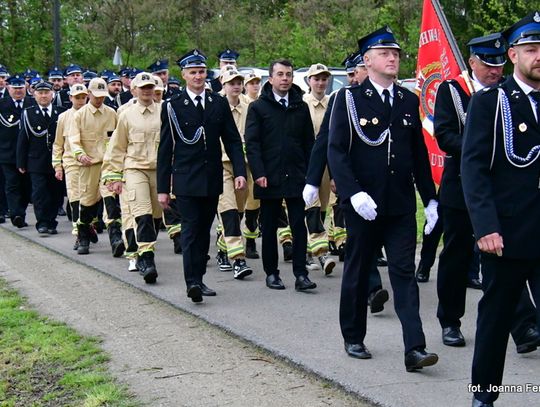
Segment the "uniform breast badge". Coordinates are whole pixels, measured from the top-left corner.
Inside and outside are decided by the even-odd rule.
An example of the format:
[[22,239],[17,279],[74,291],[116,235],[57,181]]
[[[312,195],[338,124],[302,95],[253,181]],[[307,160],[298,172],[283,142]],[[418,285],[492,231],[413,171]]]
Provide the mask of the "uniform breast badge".
[[359,122],[361,126],[365,126],[367,124],[368,120],[364,118],[361,118]]
[[520,123],[522,124],[519,124],[518,128],[520,132],[525,132],[527,129],[527,125],[524,123]]
[[375,125],[377,125],[379,122],[378,118],[376,117],[375,116],[372,120],[372,123]]

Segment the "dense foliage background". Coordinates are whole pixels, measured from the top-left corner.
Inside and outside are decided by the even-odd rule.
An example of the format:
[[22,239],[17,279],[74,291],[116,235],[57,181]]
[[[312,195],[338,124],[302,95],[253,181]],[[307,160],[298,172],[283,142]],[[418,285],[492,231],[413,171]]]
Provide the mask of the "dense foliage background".
[[[61,0],[61,19],[62,35],[61,52],[63,65],[73,62],[96,69],[113,68],[112,59],[116,45],[121,47],[124,65],[144,68],[157,58],[166,57],[173,62],[188,50],[197,47],[209,57],[210,67],[217,64],[216,53],[227,46],[240,51],[239,65],[267,67],[270,60],[279,57],[289,57],[297,67],[319,62],[338,67],[345,56],[356,49],[356,41],[365,34],[386,24],[392,28],[404,51],[401,72],[402,77],[414,77],[422,4],[422,0],[220,0]],[[48,0],[0,0],[0,62],[16,73],[30,67],[43,72],[54,64],[52,20],[53,1]],[[530,11],[531,3],[524,0],[440,0],[459,45],[465,51],[465,44],[471,38],[503,29]],[[175,67],[172,73],[179,74]]]

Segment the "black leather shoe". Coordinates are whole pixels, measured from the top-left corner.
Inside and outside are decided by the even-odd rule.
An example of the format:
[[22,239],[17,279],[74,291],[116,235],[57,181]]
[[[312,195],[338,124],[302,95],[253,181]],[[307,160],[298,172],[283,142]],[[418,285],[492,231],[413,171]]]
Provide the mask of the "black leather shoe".
[[285,289],[285,287],[283,283],[278,274],[271,274],[266,276],[266,286],[271,289],[281,290]]
[[48,228],[44,226],[41,226],[37,228],[38,233],[41,234],[48,234]]
[[371,359],[371,354],[366,346],[362,343],[349,343],[345,342],[345,351],[351,358],[364,359]]
[[482,284],[480,279],[468,279],[467,283],[467,287],[469,288],[481,290],[482,288]]
[[424,367],[435,365],[438,361],[438,355],[434,353],[428,353],[424,350],[413,349],[405,355],[405,366],[407,372],[412,372],[416,370],[422,369]]
[[305,276],[298,276],[296,279],[295,286],[295,290],[298,291],[303,291],[313,289],[317,287],[317,285],[309,279],[307,275]]
[[6,223],[5,222],[5,217],[4,215],[0,215],[0,224]]
[[389,299],[389,292],[385,289],[378,289],[370,294],[368,298],[368,304],[370,308],[371,313],[376,313],[380,312],[384,310],[384,305]]
[[292,261],[293,254],[293,250],[292,243],[290,242],[286,242],[282,245],[284,261]]
[[449,346],[457,347],[461,347],[465,346],[465,340],[461,332],[459,327],[447,327],[442,329],[442,340],[444,345]]
[[213,290],[208,287],[203,283],[200,283],[201,292],[203,296],[216,296],[216,291]]
[[172,238],[173,242],[173,249],[175,254],[182,254],[181,237],[180,233],[178,233]]
[[14,216],[12,220],[12,224],[18,228],[22,228],[29,225],[27,225],[27,224],[21,216]]
[[66,216],[67,214],[65,210],[64,211],[63,207],[59,207],[57,212],[58,216]]
[[516,344],[516,349],[518,354],[529,353],[535,351],[540,344],[540,336],[538,330],[534,327],[530,327],[520,341],[520,344]]
[[472,407],[492,407],[494,406],[493,403],[485,403],[473,397],[472,403]]
[[430,277],[430,268],[423,265],[422,261],[420,261],[417,268],[416,273],[416,280],[421,283],[428,282]]
[[200,286],[196,284],[192,284],[194,285],[189,285],[187,288],[187,295],[193,302],[198,303],[203,301],[202,295],[202,291]]
[[55,228],[48,228],[47,231],[47,233],[51,235],[55,235],[58,234],[57,229]]

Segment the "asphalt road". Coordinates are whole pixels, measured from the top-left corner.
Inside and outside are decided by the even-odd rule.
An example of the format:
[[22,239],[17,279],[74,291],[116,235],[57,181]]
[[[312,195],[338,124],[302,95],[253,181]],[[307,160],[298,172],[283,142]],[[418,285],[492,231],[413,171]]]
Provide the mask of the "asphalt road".
[[[220,273],[214,261],[216,248],[212,245],[205,283],[219,293],[216,297],[206,297],[202,304],[194,304],[186,297],[181,268],[181,256],[173,254],[171,241],[163,234],[159,235],[156,259],[159,276],[157,285],[146,285],[138,273],[127,273],[127,260],[112,258],[106,234],[100,235],[100,243],[91,246],[91,255],[79,256],[72,249],[73,238],[70,234],[70,225],[65,218],[60,218],[59,235],[40,238],[32,226],[19,231],[6,223],[5,228],[73,260],[126,283],[135,288],[222,329],[337,385],[359,397],[379,405],[400,407],[447,406],[470,406],[472,396],[468,391],[475,329],[476,305],[482,293],[468,289],[466,315],[462,322],[462,329],[468,344],[463,348],[450,348],[442,345],[440,327],[436,318],[436,276],[432,276],[430,282],[420,285],[421,313],[429,351],[439,353],[440,361],[436,366],[414,373],[406,373],[403,362],[403,345],[400,325],[390,300],[382,314],[368,315],[368,331],[365,343],[374,356],[371,360],[358,360],[348,357],[344,352],[338,321],[339,288],[343,264],[338,265],[332,275],[325,277],[322,272],[311,272],[310,277],[319,287],[311,293],[299,293],[295,291],[291,264],[280,262],[281,276],[287,288],[284,292],[266,289],[260,260],[252,260],[248,263],[255,269],[254,274],[243,281],[234,280],[231,273]],[[504,384],[540,383],[540,355],[537,351],[526,355],[516,355],[514,343],[509,342]],[[540,405],[540,393],[509,393],[501,395],[497,406]],[[381,268],[384,286],[390,290],[386,268]],[[29,260],[24,255],[20,258],[23,263]],[[107,301],[107,294],[103,293],[103,301]]]

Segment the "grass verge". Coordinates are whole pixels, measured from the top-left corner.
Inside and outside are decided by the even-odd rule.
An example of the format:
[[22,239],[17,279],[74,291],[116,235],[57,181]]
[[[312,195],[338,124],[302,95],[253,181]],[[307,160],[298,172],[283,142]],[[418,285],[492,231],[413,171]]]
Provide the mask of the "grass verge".
[[2,279],[0,279],[0,407],[76,406],[93,407],[103,406],[136,407],[140,405],[124,386],[120,385],[107,371],[108,356],[99,348],[99,339],[80,336],[75,330],[65,325],[41,316],[35,311],[30,309],[25,300]]

